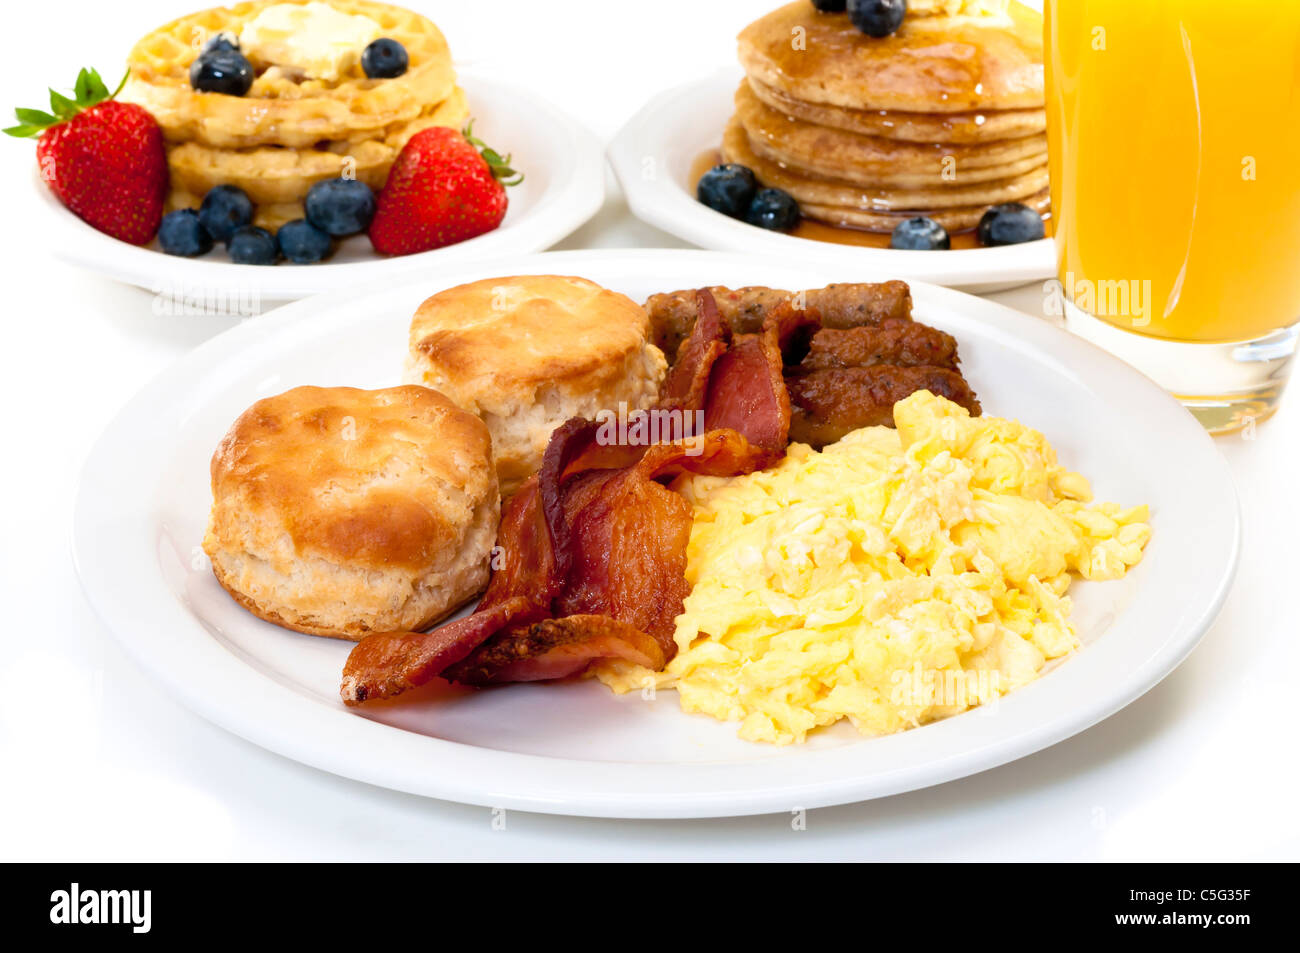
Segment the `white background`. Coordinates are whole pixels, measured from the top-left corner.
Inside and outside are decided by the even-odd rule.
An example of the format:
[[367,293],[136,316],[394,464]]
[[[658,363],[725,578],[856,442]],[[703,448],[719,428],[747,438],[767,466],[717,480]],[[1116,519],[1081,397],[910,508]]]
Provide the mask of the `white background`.
[[[579,820],[513,813],[494,831],[490,811],[397,794],[333,777],[271,755],[204,722],[173,702],[124,656],[81,597],[69,552],[71,504],[82,459],[100,429],[135,390],[178,355],[228,326],[228,319],[154,316],[148,294],[56,264],[26,221],[33,155],[30,142],[0,141],[6,211],[0,241],[7,296],[0,332],[0,547],[5,620],[0,682],[0,859],[565,859],[1199,859],[1300,857],[1296,715],[1300,673],[1297,475],[1300,471],[1300,393],[1250,439],[1219,439],[1237,479],[1244,511],[1245,551],[1237,584],[1218,623],[1188,661],[1148,695],[1102,724],[1045,752],[966,780],[880,801],[813,812],[798,832],[787,816],[689,822]],[[532,87],[608,139],[645,100],[665,86],[710,73],[734,57],[734,34],[776,0],[619,2],[408,2],[441,25],[459,62]],[[5,55],[0,61],[4,105],[42,106],[45,85],[67,86],[81,65],[94,65],[113,80],[130,44],[150,28],[192,9],[187,0],[116,3],[61,0],[7,5]],[[595,219],[559,247],[680,246],[673,238],[632,220],[610,179],[611,198]],[[1030,288],[994,296],[1033,313],[1041,306],[1041,289]]]

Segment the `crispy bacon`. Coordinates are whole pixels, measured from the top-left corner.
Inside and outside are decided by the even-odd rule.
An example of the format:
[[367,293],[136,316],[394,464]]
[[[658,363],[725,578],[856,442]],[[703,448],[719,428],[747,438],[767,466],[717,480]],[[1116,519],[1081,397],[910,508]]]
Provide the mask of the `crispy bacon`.
[[708,289],[698,292],[700,315],[657,409],[703,411],[707,431],[677,442],[646,447],[602,444],[600,424],[576,417],[553,432],[538,474],[526,481],[505,508],[497,540],[505,556],[475,614],[427,633],[389,633],[368,637],[354,648],[346,664],[341,692],[348,705],[394,695],[439,676],[471,684],[558,678],[580,673],[596,658],[626,658],[658,670],[672,658],[674,623],[689,590],[684,574],[693,512],[685,499],[665,486],[682,472],[728,475],[750,472],[784,454],[791,411],[782,375],[782,350],[809,321],[786,306],[775,311],[760,333],[734,338],[719,320]]
[[448,667],[467,657],[482,643],[506,625],[538,618],[540,613],[529,599],[515,597],[428,632],[401,632],[377,633],[366,637],[353,648],[345,664],[340,692],[345,704],[356,705],[366,701],[391,697],[428,682]]
[[669,660],[656,640],[636,627],[604,615],[576,615],[558,619],[549,619],[500,633],[487,643],[471,658],[447,669],[444,674],[450,680],[471,685],[559,679],[582,673],[594,660],[609,658],[621,658],[654,670],[660,670]]

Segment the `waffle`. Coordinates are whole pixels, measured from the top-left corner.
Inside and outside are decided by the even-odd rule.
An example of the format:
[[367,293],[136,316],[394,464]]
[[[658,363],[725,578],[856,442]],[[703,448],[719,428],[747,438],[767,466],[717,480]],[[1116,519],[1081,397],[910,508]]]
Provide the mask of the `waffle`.
[[256,206],[300,204],[313,183],[349,174],[377,190],[383,186],[392,163],[408,140],[418,132],[434,126],[462,127],[469,113],[463,92],[458,86],[449,98],[409,121],[399,122],[371,138],[320,143],[316,148],[298,149],[269,146],[258,146],[235,150],[219,149],[193,142],[168,144],[167,150],[172,186],[175,191],[201,197],[218,184],[234,185],[244,190]]
[[420,116],[430,105],[446,101],[456,83],[447,42],[432,21],[411,11],[371,0],[328,0],[329,4],[343,13],[364,15],[380,24],[382,35],[401,42],[409,56],[408,72],[394,79],[367,79],[357,63],[335,82],[295,77],[275,66],[262,71],[244,97],[194,91],[189,82],[189,67],[208,38],[219,32],[238,34],[246,23],[272,4],[306,0],[254,0],[225,8],[214,8],[181,17],[140,39],[127,58],[131,76],[119,99],[141,105],[155,117],[170,142],[194,142],[223,150],[271,145],[301,148],[329,141],[363,138]]

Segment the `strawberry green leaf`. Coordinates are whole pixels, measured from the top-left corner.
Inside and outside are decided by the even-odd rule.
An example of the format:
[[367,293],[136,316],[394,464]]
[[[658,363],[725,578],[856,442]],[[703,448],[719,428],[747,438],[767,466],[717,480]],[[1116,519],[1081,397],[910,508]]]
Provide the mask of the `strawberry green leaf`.
[[17,109],[15,113],[21,124],[2,130],[11,135],[25,137],[36,135],[54,126],[71,119],[84,110],[116,97],[124,86],[129,75],[129,70],[123,77],[116,90],[110,93],[99,73],[93,69],[84,68],[79,71],[73,88],[74,98],[70,98],[54,89],[49,90],[51,112],[33,109]]
[[55,117],[41,110],[21,108],[17,108],[15,111],[16,118],[23,124],[41,127],[52,125],[58,121]]
[[511,158],[510,154],[503,156],[472,135],[473,119],[471,118],[462,132],[469,143],[478,150],[495,178],[504,186],[510,187],[520,184],[524,179],[524,174],[510,167]]
[[[100,77],[98,69],[87,70],[87,85],[90,89],[90,94],[86,97],[96,104],[106,99],[111,99],[123,90],[121,86],[117,86],[117,91],[109,92],[103,81]],[[126,77],[122,77],[122,82],[126,83]]]
[[69,119],[80,110],[77,103],[53,89],[49,89],[51,109],[55,116],[61,119]]

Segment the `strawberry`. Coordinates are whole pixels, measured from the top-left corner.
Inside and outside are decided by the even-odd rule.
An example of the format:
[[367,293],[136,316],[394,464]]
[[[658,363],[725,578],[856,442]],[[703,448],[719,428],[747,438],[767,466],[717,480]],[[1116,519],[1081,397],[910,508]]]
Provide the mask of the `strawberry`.
[[2,131],[17,137],[40,136],[36,149],[41,175],[54,193],[70,210],[99,231],[137,246],[148,243],[157,231],[168,191],[168,170],[161,129],[151,115],[140,106],[114,101],[119,89],[111,94],[95,70],[80,70],[72,99],[50,89],[51,113],[30,109],[16,109],[19,124]]
[[419,132],[408,141],[391,168],[387,181],[376,197],[376,211],[368,231],[374,250],[389,255],[409,254],[458,243],[497,228],[505,215],[508,202],[505,187],[518,184],[524,177],[509,167],[510,156],[503,157],[472,136],[472,123],[463,131],[438,126]]

